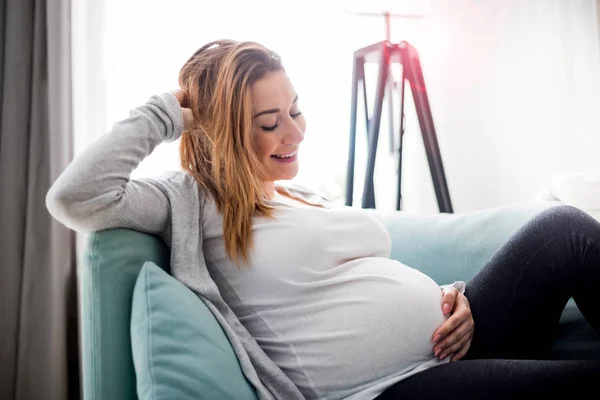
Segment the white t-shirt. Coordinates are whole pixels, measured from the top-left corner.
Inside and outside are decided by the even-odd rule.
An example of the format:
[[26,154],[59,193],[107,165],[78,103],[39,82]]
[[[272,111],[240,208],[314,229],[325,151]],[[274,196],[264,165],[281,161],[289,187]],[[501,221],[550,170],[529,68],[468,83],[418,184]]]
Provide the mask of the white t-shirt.
[[[289,186],[289,194],[324,206],[314,207],[274,200],[270,203],[277,207],[274,220],[256,216],[253,227],[254,246],[250,255],[250,266],[238,267],[226,257],[221,221],[216,217],[211,220],[203,220],[203,249],[209,271],[225,300],[268,356],[290,377],[307,399],[371,399],[396,382],[422,370],[447,362],[435,359],[431,340],[434,332],[445,320],[441,308],[441,291],[439,285],[423,273],[390,258],[391,240],[386,228],[362,209],[335,205],[300,188]],[[215,203],[207,201],[202,214],[218,216]]]

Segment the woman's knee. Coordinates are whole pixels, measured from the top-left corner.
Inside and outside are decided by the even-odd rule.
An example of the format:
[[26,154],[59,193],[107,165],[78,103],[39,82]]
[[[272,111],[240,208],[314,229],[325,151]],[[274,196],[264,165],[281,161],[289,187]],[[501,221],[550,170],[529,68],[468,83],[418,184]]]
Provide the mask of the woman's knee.
[[584,211],[576,207],[569,205],[556,205],[558,206],[553,206],[539,213],[535,218],[535,223],[542,224],[549,228],[560,228],[572,232],[579,232],[590,229],[592,232],[596,231],[600,236],[600,223]]

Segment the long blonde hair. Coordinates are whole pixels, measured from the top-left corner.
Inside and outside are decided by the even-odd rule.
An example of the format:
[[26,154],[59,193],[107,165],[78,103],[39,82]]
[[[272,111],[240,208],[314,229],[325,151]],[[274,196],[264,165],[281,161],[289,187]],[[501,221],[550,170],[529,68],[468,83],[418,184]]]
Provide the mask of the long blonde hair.
[[267,205],[262,182],[266,177],[258,156],[253,139],[253,111],[251,99],[251,85],[265,76],[268,72],[283,70],[280,58],[276,53],[255,42],[237,42],[230,40],[219,40],[207,44],[197,50],[181,68],[179,76],[179,85],[187,94],[187,104],[182,105],[191,109],[197,124],[195,128],[183,132],[180,143],[180,158],[182,168],[192,175],[198,183],[212,194],[223,217],[223,230],[226,251],[230,259],[239,265],[240,260],[247,264],[252,242],[252,219],[255,213],[272,218],[273,208]]

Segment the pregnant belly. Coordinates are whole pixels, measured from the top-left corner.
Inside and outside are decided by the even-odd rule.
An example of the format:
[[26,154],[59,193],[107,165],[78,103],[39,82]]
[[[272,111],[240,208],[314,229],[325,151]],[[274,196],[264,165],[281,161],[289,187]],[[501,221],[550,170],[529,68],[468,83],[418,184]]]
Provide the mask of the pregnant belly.
[[267,347],[269,354],[276,362],[301,388],[306,385],[318,388],[320,392],[338,392],[407,372],[434,358],[432,339],[433,333],[445,320],[441,310],[441,290],[433,280],[418,271],[386,258],[373,258],[353,261],[344,266],[344,272],[324,281],[322,286],[311,292],[309,301],[296,303],[293,310],[278,309],[282,317],[287,314],[288,318],[278,319],[279,344],[269,340]]

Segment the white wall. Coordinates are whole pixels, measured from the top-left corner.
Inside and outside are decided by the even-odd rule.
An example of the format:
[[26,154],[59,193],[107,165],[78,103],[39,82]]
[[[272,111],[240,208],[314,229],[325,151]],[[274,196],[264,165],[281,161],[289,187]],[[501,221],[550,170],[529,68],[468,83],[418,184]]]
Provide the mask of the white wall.
[[[466,211],[532,199],[543,184],[555,174],[599,167],[596,154],[600,144],[600,49],[596,0],[432,0],[427,19],[393,20],[392,41],[407,40],[419,50],[455,212]],[[105,98],[104,104],[87,112],[103,121],[102,132],[152,94],[176,87],[178,70],[192,52],[208,41],[220,38],[259,41],[280,53],[300,96],[300,105],[308,120],[308,132],[300,154],[301,170],[297,180],[343,202],[349,123],[352,51],[384,39],[383,18],[351,15],[343,10],[348,3],[340,0],[295,3],[270,0],[213,2],[185,0],[103,0],[105,14],[99,40],[104,41],[102,75],[103,87],[94,86],[96,98]],[[438,212],[414,110],[407,108],[408,119],[404,158],[404,209],[413,212]],[[395,203],[395,160],[386,154],[385,127],[383,123],[378,159],[376,188],[378,207],[392,209]],[[160,146],[133,174],[137,176],[157,174],[164,170],[178,168],[177,142]],[[358,160],[355,205],[360,205],[365,155],[364,132],[359,132]],[[98,135],[79,129],[77,135]],[[90,143],[92,138],[79,143]]]
[[[600,67],[599,35],[595,1],[479,1],[457,0],[451,2],[435,1],[429,18],[430,34],[440,41],[437,46],[424,43],[421,54],[425,76],[455,211],[466,211],[533,199],[536,193],[551,177],[560,172],[573,172],[600,167],[598,152],[600,148]],[[412,141],[411,159],[404,168],[411,182],[405,194],[407,211],[436,212],[437,207],[421,143],[414,121],[407,135]],[[397,33],[394,38],[399,41],[403,36]],[[423,37],[415,37],[414,42],[420,41]]]

